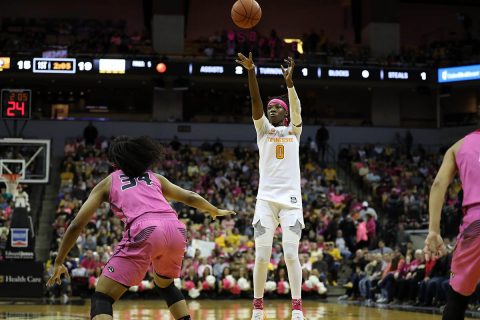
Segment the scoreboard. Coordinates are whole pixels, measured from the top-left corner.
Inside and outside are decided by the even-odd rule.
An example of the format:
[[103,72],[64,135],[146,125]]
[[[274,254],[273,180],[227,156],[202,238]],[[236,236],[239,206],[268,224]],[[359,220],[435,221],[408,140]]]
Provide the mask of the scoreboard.
[[[184,77],[198,76],[203,77],[219,77],[244,78],[246,74],[245,69],[232,61],[206,62],[180,60],[176,61],[166,61],[156,57],[128,58],[50,58],[0,57],[0,76],[4,74],[24,73],[39,74],[54,74],[72,77],[81,74],[121,76],[126,75],[138,75],[151,76],[160,75]],[[436,69],[368,66],[341,66],[337,67],[312,64],[303,64],[299,62],[295,69],[295,79],[343,81],[378,82],[405,83],[409,82],[420,83],[430,83],[435,82]],[[275,63],[260,63],[256,66],[257,76],[267,78],[282,77],[281,67]]]
[[36,73],[72,73],[72,74],[76,73],[76,58],[33,58],[33,72]]
[[36,74],[67,74],[71,75],[84,73],[99,74],[155,74],[155,67],[153,59],[116,59],[100,58],[98,59],[84,58],[23,58],[0,57],[0,73],[24,73],[26,72]]
[[31,115],[31,90],[25,89],[1,89],[1,118],[5,119],[18,120],[26,120],[30,119]]

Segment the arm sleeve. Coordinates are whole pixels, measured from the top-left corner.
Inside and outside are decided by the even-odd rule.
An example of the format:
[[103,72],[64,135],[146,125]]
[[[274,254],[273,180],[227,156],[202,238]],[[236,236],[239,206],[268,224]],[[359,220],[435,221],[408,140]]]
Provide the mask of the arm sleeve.
[[301,128],[302,123],[301,112],[301,104],[295,89],[293,86],[292,88],[288,88],[288,94],[290,109],[292,126],[294,131],[296,135],[300,135],[302,131],[302,126]]
[[268,132],[270,123],[269,122],[265,115],[264,114],[261,118],[256,120],[254,118],[253,120],[257,134],[259,136],[267,133]]

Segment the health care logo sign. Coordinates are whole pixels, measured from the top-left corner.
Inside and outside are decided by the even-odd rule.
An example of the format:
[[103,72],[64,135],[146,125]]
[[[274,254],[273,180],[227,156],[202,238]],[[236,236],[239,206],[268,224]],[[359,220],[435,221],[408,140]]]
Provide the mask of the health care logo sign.
[[28,247],[28,229],[26,228],[12,228],[11,231],[12,232],[11,239],[11,244],[12,248],[23,248]]

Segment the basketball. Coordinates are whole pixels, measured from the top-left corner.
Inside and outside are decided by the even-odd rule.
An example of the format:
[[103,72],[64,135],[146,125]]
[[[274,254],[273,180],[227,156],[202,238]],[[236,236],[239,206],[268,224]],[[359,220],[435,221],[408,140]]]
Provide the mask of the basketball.
[[259,4],[254,0],[237,0],[231,10],[231,16],[234,23],[239,27],[245,29],[249,29],[253,27],[260,21],[262,14],[261,8]]

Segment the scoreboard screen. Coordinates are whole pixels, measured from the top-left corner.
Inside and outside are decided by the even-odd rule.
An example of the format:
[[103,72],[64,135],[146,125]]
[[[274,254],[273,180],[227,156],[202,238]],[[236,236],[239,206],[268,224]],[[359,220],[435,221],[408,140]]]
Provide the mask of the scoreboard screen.
[[25,89],[1,89],[1,115],[2,119],[22,120],[26,120],[30,119],[31,115],[31,90]]
[[33,58],[33,73],[57,73],[66,74],[70,73],[74,74],[76,71],[76,59],[72,58]]

